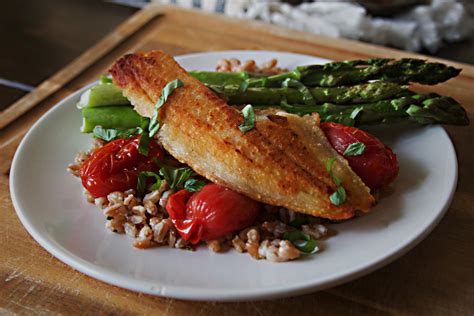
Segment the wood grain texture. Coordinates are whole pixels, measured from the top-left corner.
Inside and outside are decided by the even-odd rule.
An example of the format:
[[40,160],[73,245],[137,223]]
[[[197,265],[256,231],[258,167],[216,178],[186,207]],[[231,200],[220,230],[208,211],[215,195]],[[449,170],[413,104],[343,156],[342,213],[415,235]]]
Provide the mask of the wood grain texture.
[[56,73],[51,77],[43,82],[33,91],[17,101],[6,109],[0,112],[0,130],[43,100],[52,94],[57,91],[72,79],[79,75],[82,71],[94,63],[98,59],[106,54],[110,50],[121,42],[130,35],[137,31],[158,14],[158,10],[154,9],[140,11],[121,25],[113,32],[108,35],[104,39],[81,55],[71,63]]
[[[0,242],[3,246],[0,256],[0,314],[48,314],[53,313],[72,314],[78,311],[88,314],[246,315],[368,315],[406,314],[419,315],[472,315],[474,308],[474,253],[472,243],[474,239],[474,170],[473,153],[474,127],[447,127],[448,131],[457,149],[459,164],[459,183],[450,209],[435,230],[418,246],[397,261],[365,277],[335,288],[303,296],[273,301],[237,303],[188,302],[156,297],[135,293],[102,283],[73,270],[50,255],[31,238],[20,223],[12,207],[8,186],[8,173],[14,152],[25,132],[44,112],[60,100],[104,73],[116,58],[130,51],[161,49],[173,55],[199,51],[234,49],[263,49],[299,52],[337,60],[373,57],[392,57],[421,56],[380,47],[344,40],[335,40],[283,29],[254,22],[234,20],[217,16],[165,7],[153,7],[145,10],[162,14],[124,40],[112,50],[103,54],[87,67],[82,68],[70,82],[59,86],[55,92],[40,102],[31,104],[32,109],[0,132]],[[453,62],[442,61],[464,69],[460,76],[430,90],[451,95],[465,105],[470,119],[474,120],[474,67]],[[355,245],[354,251],[364,245]]]

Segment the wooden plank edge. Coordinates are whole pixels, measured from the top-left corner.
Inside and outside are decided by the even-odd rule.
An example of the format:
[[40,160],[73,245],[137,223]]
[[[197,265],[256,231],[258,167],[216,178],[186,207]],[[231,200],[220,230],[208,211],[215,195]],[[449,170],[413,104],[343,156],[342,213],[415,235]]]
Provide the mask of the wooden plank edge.
[[[291,41],[302,42],[316,46],[323,42],[325,47],[329,47],[341,52],[356,53],[362,58],[381,57],[388,57],[400,58],[405,57],[425,59],[435,62],[439,62],[463,69],[462,76],[474,79],[474,66],[469,64],[416,53],[369,43],[353,40],[341,38],[331,38],[303,31],[288,28],[259,21],[244,19],[192,9],[180,8],[168,5],[151,4],[150,6],[155,7],[164,14],[178,14],[183,13],[191,15],[199,14],[210,19],[217,19],[225,23],[230,23],[240,28],[246,27],[257,32],[270,34],[272,36],[284,39],[288,41],[291,48]],[[324,57],[329,58],[326,56],[319,56]]]
[[162,12],[156,7],[149,7],[139,11],[122,23],[110,33],[66,66],[44,81],[34,90],[15,102],[6,109],[0,112],[0,131],[17,118],[57,91],[66,84],[72,80],[122,42]]

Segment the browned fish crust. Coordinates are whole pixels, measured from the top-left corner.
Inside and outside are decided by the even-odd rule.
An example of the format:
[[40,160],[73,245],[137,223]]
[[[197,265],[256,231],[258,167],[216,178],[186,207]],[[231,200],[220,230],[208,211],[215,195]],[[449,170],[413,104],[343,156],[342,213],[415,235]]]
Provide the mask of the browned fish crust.
[[[238,127],[244,120],[239,111],[229,106],[200,82],[192,77],[169,56],[157,50],[147,53],[139,53],[126,55],[117,61],[110,70],[115,84],[121,87],[140,115],[151,117],[155,103],[164,87],[170,80],[179,79],[185,84],[171,95],[159,113],[161,125],[158,138],[169,153],[211,181],[225,186],[259,201],[274,205],[281,206],[303,213],[333,219],[345,219],[353,216],[356,210],[367,211],[374,203],[374,198],[370,195],[369,190],[348,166],[347,162],[334,151],[313,119],[285,115],[259,116],[255,128],[244,134]],[[332,171],[342,180],[348,196],[344,204],[335,207],[328,198],[336,188],[325,167],[325,161],[331,157],[338,157]]]

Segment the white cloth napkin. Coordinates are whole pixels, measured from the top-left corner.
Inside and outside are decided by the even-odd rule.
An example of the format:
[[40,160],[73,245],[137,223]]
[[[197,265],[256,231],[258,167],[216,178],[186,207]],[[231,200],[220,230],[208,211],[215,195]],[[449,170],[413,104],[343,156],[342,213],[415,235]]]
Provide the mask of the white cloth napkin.
[[428,5],[419,5],[404,13],[391,18],[383,18],[371,17],[363,7],[351,1],[327,0],[320,0],[295,6],[290,5],[277,0],[151,0],[155,3],[166,4],[173,4],[190,8],[199,8],[206,11],[217,12],[239,18],[260,20],[269,23],[331,37],[340,37],[361,40],[383,45],[388,45],[412,51],[419,51],[424,48],[434,53],[446,42],[458,41],[466,37],[470,32],[474,31],[474,20],[464,5],[456,0],[434,0]]

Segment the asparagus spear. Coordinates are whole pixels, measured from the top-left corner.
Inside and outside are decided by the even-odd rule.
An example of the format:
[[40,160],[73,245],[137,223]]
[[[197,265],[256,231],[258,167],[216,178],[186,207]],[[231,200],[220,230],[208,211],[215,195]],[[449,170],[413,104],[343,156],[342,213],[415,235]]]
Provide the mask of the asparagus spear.
[[438,123],[442,124],[461,125],[469,125],[469,119],[464,109],[453,98],[440,96],[436,94],[415,94],[415,95],[363,104],[353,105],[340,105],[329,103],[317,106],[297,105],[293,105],[283,102],[280,107],[290,113],[301,115],[308,114],[316,112],[320,115],[321,121],[337,122],[342,124],[359,126],[386,123],[391,123],[404,120],[410,120],[422,124]]
[[256,77],[244,72],[228,73],[193,71],[190,72],[191,75],[206,84],[214,85],[241,84],[246,81],[249,87],[280,87],[283,81],[289,78],[297,80],[308,86],[316,86],[331,87],[364,83],[370,80],[380,80],[405,84],[411,82],[425,84],[436,84],[447,80],[458,75],[461,70],[456,68],[439,63],[430,63],[424,60],[407,58],[398,60],[377,58],[378,59],[360,60],[327,63],[323,65],[311,65],[298,67],[293,71],[270,76]]
[[[313,98],[313,104],[329,102],[337,104],[347,104],[368,103],[390,98],[413,94],[404,87],[394,83],[382,82],[371,83],[346,87],[318,87],[308,88]],[[278,105],[284,100],[291,104],[301,104],[305,103],[304,95],[300,90],[292,88],[266,88],[258,87],[248,88],[243,91],[238,85],[230,85],[222,86],[210,85],[209,87],[222,98],[232,105],[255,104]]]
[[92,87],[82,94],[80,100],[77,104],[77,107],[80,109],[88,107],[93,107],[115,105],[131,105],[127,98],[123,96],[122,91],[118,87],[111,83],[102,83]]
[[88,133],[92,132],[95,126],[101,126],[106,129],[110,128],[127,129],[136,127],[140,125],[142,118],[131,106],[103,106],[101,107],[87,107],[82,109],[83,123],[81,130],[84,133]]

